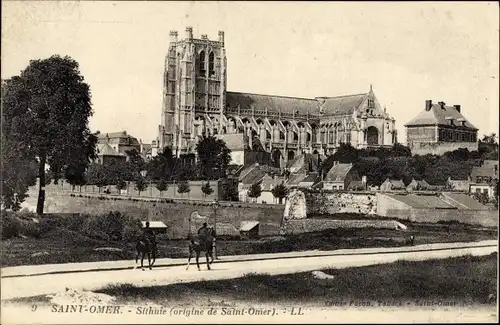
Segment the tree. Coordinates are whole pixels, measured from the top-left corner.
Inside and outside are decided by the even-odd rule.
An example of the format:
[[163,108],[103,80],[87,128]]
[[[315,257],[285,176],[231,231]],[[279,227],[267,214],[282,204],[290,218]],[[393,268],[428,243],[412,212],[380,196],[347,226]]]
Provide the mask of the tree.
[[146,169],[146,164],[143,157],[140,154],[137,150],[134,149],[130,150],[125,151],[125,152],[127,156],[127,166],[129,170],[133,175],[137,175],[142,171]]
[[177,191],[182,195],[184,193],[188,193],[190,192],[190,188],[188,183],[186,182],[188,181],[182,181],[178,183],[178,186]]
[[278,184],[277,184],[271,191],[274,197],[279,199],[279,204],[282,204],[282,200],[288,195],[288,188],[282,183]]
[[487,193],[482,193],[484,192],[476,193],[478,192],[474,193],[473,194],[473,198],[478,201],[482,204],[484,205],[490,202],[490,200]]
[[233,181],[229,179],[226,178],[222,180],[220,188],[220,196],[222,200],[229,201],[238,201],[239,197],[237,187],[237,182]]
[[156,185],[157,188],[160,192],[160,197],[162,192],[167,190],[168,188],[168,184],[166,180],[164,179],[160,179],[160,180]]
[[262,191],[260,182],[259,182],[251,185],[247,192],[247,195],[255,201],[256,198],[260,197]]
[[210,185],[209,182],[207,182],[201,187],[201,191],[204,193],[205,197],[213,193],[214,191]]
[[17,212],[20,208],[22,203],[28,195],[27,194],[29,187],[36,184],[37,170],[37,163],[35,160],[25,156],[17,147],[14,142],[6,140],[3,133],[4,129],[2,127],[2,132],[1,145],[2,149],[0,170],[2,182],[1,191],[1,197],[2,207],[6,209],[11,209]]
[[7,98],[2,98],[3,110],[10,121],[15,120],[17,134],[9,139],[25,148],[29,148],[26,153],[30,159],[37,159],[38,164],[39,192],[37,207],[37,214],[43,214],[45,198],[45,168],[48,163],[57,180],[61,175],[65,175],[70,182],[77,183],[82,181],[82,177],[89,163],[96,158],[96,149],[97,137],[89,131],[88,120],[92,113],[90,89],[79,72],[79,66],[77,62],[69,57],[62,58],[56,55],[44,60],[32,60],[26,69],[21,72],[20,76],[13,77],[5,83],[6,90],[4,94]]
[[120,179],[120,181],[119,179],[116,185],[116,187],[120,194],[121,194],[121,191],[127,188],[127,183],[124,179]]
[[496,133],[492,133],[489,135],[483,135],[483,140],[482,138],[481,142],[489,144],[496,144],[497,142],[497,137]]
[[26,120],[21,117],[25,110],[18,109],[16,92],[23,86],[16,84],[20,82],[19,78],[13,78],[2,83],[1,91],[2,95],[1,143],[1,163],[0,167],[1,177],[1,198],[2,208],[8,209],[19,210],[21,204],[28,195],[27,194],[29,187],[35,185],[38,171],[37,164],[33,150],[24,140],[24,132]]
[[223,140],[210,136],[203,136],[197,144],[196,148],[198,159],[198,167],[200,172],[200,176],[207,180],[217,179],[225,176],[226,171],[231,159],[231,150],[227,148],[226,144]]
[[135,187],[138,192],[140,197],[140,192],[145,190],[146,189],[148,184],[146,182],[144,178],[145,177],[139,176],[135,181]]
[[97,186],[100,192],[102,187],[103,187],[109,184],[109,176],[107,175],[108,171],[103,165],[95,163],[89,165],[86,175],[87,180],[88,184],[92,184]]
[[399,143],[395,143],[391,149],[391,153],[393,157],[402,157],[400,156],[407,157],[411,157],[411,150],[407,147]]
[[162,180],[170,181],[172,178],[175,162],[171,148],[165,147],[159,155],[156,156],[147,163],[145,167],[151,179],[158,180]]

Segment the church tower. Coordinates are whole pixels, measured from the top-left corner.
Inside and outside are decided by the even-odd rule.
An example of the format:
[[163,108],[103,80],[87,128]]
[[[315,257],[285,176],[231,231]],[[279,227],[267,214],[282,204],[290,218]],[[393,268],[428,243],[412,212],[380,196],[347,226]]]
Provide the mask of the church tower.
[[166,147],[170,147],[174,153],[178,155],[189,151],[198,136],[205,132],[213,134],[222,128],[223,110],[225,105],[226,87],[226,59],[224,45],[224,31],[219,31],[217,41],[209,40],[207,35],[202,35],[199,39],[193,38],[193,31],[191,27],[186,27],[184,39],[179,40],[177,31],[170,31],[170,45],[165,60],[162,117],[159,129],[158,146],[160,150]]

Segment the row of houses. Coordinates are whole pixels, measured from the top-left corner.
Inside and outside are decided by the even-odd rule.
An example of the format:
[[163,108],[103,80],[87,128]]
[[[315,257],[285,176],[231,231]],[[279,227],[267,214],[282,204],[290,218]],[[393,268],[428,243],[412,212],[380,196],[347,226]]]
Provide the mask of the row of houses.
[[[413,179],[409,184],[405,184],[402,179],[387,179],[379,186],[370,185],[366,176],[359,173],[353,164],[344,164],[336,162],[323,178],[319,172],[319,163],[314,155],[302,154],[290,166],[288,173],[281,173],[279,168],[274,168],[257,164],[250,166],[239,171],[239,182],[238,186],[239,200],[244,202],[269,203],[281,203],[272,193],[273,188],[279,184],[283,184],[288,188],[312,188],[328,190],[351,191],[405,191],[409,192],[422,191],[454,191],[468,193],[486,193],[491,199],[494,195],[494,180],[498,179],[498,161],[490,160],[485,160],[482,166],[474,167],[467,180],[456,180],[449,178],[445,184],[436,185],[430,184],[425,180]],[[252,185],[259,183],[261,187],[261,195],[257,198],[250,198],[248,192]]]

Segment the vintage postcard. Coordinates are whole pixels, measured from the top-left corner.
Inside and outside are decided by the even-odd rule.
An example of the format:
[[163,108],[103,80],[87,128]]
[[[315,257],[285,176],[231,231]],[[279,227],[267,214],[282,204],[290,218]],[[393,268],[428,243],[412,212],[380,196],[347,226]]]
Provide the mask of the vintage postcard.
[[86,1],[3,1],[2,5],[1,244],[1,324],[342,323],[473,323],[498,322],[498,249],[499,7],[497,2],[414,2]]

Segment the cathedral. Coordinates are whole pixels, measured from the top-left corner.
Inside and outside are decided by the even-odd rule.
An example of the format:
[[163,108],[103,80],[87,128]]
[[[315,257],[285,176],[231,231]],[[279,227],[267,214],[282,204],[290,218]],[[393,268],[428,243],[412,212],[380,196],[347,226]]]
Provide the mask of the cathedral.
[[[224,32],[219,30],[217,40],[211,40],[205,35],[194,39],[192,27],[186,27],[184,38],[179,38],[177,31],[170,31],[170,44],[165,60],[162,117],[157,140],[154,142],[157,152],[168,146],[178,155],[193,152],[198,139],[203,134],[212,135],[225,139],[241,139],[240,150],[265,151],[282,167],[302,153],[309,153],[327,156],[334,153],[341,143],[349,143],[358,148],[366,148],[392,146],[397,140],[395,121],[378,102],[371,85],[366,93],[329,97],[302,98],[234,92],[227,91],[227,60],[224,45]],[[234,151],[239,149],[229,147]]]

